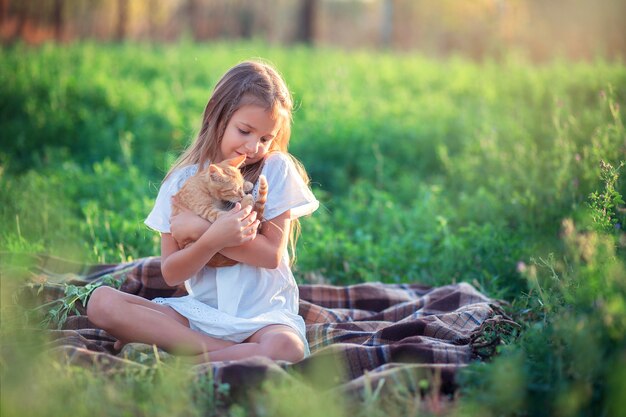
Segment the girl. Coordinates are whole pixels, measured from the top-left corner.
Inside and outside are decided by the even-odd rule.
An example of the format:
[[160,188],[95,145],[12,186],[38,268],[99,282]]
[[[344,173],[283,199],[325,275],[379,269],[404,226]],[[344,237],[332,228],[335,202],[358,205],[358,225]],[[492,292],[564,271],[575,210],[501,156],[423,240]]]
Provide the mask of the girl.
[[[89,301],[87,311],[90,320],[117,338],[116,349],[131,341],[153,344],[168,350],[217,361],[238,359],[257,355],[294,362],[308,355],[304,321],[298,314],[298,289],[289,266],[288,242],[293,255],[298,229],[298,217],[311,213],[318,208],[318,202],[310,191],[305,171],[287,152],[290,135],[292,99],[284,81],[272,67],[264,63],[248,61],[231,68],[217,84],[205,109],[200,134],[168,173],[160,189],[154,207],[144,223],[161,233],[161,269],[165,280],[171,287],[184,282],[189,295],[177,298],[158,298],[151,301],[107,287],[96,288]],[[269,190],[265,210],[266,220],[258,233],[259,220],[249,207],[242,210],[239,204],[212,224],[188,211],[171,218],[170,198],[202,166],[246,154],[242,171],[247,180],[255,180],[261,172],[266,176]],[[230,267],[212,268],[205,265],[218,252],[241,263]],[[176,243],[189,241],[196,242],[181,250]]]

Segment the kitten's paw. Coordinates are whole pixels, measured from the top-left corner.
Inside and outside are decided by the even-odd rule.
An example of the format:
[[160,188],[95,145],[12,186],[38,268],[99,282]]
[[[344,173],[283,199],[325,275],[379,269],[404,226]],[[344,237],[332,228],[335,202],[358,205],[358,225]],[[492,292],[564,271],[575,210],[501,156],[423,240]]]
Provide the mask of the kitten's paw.
[[242,209],[249,206],[252,206],[254,203],[254,199],[252,195],[248,194],[244,196],[241,202]]
[[251,182],[247,181],[245,181],[243,187],[244,192],[248,193],[252,190],[254,186]]

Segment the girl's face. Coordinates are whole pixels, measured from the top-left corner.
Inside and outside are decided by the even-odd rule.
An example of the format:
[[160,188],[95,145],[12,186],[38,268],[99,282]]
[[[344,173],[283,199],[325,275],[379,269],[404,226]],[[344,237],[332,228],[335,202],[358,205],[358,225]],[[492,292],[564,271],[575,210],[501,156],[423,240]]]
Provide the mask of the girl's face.
[[243,106],[234,112],[225,130],[220,146],[217,164],[223,160],[228,159],[242,155],[246,155],[245,165],[251,164],[260,160],[267,154],[274,139],[278,133],[280,128],[280,123],[278,118],[272,118],[272,114],[264,108],[260,106],[251,104]]

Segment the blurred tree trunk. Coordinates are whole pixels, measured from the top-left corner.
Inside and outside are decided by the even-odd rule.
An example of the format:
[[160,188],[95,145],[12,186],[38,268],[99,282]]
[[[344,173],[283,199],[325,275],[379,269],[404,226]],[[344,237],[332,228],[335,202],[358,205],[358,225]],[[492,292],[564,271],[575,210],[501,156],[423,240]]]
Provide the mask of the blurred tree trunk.
[[187,15],[189,27],[191,31],[193,39],[196,41],[200,40],[201,34],[198,15],[200,11],[199,0],[187,0]]
[[54,0],[53,9],[53,14],[52,19],[53,17],[54,36],[57,41],[61,41],[63,32],[63,18],[64,0]]
[[238,13],[238,19],[240,27],[240,33],[243,39],[250,39],[253,37],[254,19],[254,14],[249,3],[245,1],[240,7]]
[[118,3],[118,14],[116,34],[116,40],[123,41],[126,37],[127,26],[128,20],[128,0],[118,0],[117,5]]
[[24,38],[25,29],[28,17],[28,13],[30,4],[30,0],[23,0],[19,3],[17,3],[18,7],[17,14],[17,25],[15,30],[11,37],[13,41],[17,38]]
[[381,41],[383,47],[388,47],[392,46],[393,28],[394,6],[394,0],[383,0],[382,9]]
[[154,41],[156,36],[156,16],[158,4],[156,0],[148,0],[148,6],[147,4],[148,10],[148,37],[150,41]]
[[9,0],[0,0],[0,26],[2,26],[6,20],[8,20]]
[[302,0],[302,4],[300,16],[300,24],[297,42],[298,41],[308,44],[312,44],[314,40],[314,35],[315,17],[317,12],[318,4],[319,4],[318,0]]

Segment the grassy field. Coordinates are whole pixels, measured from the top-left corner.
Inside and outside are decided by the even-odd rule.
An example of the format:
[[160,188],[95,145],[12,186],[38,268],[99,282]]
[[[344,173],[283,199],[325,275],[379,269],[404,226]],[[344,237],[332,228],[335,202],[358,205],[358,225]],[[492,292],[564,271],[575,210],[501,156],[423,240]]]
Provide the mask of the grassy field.
[[[323,208],[304,221],[295,274],[300,282],[352,283],[369,281],[419,282],[436,286],[465,280],[490,296],[510,301],[510,313],[525,326],[520,339],[503,347],[494,362],[475,364],[462,374],[463,387],[450,415],[625,415],[626,365],[626,214],[622,198],[626,193],[621,161],[626,159],[625,103],[626,99],[626,66],[622,63],[556,61],[536,67],[515,53],[500,61],[475,63],[459,58],[436,60],[419,56],[297,48],[279,48],[253,43],[198,45],[106,45],[85,43],[66,46],[47,45],[34,49],[19,45],[0,50],[0,252],[44,252],[80,261],[117,262],[159,254],[159,237],[143,225],[165,171],[194,135],[211,89],[223,72],[242,59],[262,57],[274,63],[286,79],[297,103],[290,151],[304,163]],[[2,260],[2,415],[117,415],[129,408],[129,415],[404,415],[418,412],[413,398],[400,392],[393,405],[373,395],[361,404],[327,409],[302,400],[288,405],[280,398],[307,397],[328,403],[305,387],[272,386],[255,404],[224,405],[218,395],[194,395],[210,389],[179,370],[155,366],[149,371],[103,379],[84,369],[68,368],[34,354],[39,343],[19,330],[11,295],[21,276],[14,264]]]

